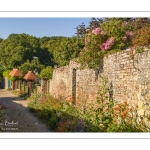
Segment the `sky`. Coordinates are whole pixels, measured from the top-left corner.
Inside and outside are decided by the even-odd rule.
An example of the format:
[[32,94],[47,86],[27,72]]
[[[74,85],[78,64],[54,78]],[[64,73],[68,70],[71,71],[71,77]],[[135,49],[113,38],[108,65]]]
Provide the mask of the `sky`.
[[91,19],[92,18],[0,18],[0,38],[5,39],[7,39],[8,36],[13,33],[18,34],[24,33],[38,37],[49,36],[64,36],[71,37],[75,35],[76,29],[73,28],[75,28],[83,22],[84,22],[86,26],[88,26]]

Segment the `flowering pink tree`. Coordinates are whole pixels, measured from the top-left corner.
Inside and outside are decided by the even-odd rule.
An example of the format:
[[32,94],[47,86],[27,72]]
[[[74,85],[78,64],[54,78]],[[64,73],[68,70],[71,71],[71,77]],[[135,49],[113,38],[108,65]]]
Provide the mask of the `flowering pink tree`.
[[100,64],[102,60],[101,60],[106,53],[108,53],[113,50],[117,50],[118,51],[123,49],[127,46],[131,45],[131,41],[134,36],[132,30],[132,28],[128,23],[116,18],[114,18],[107,21],[103,22],[100,27],[97,27],[92,29],[88,29],[86,30],[85,39],[85,47],[81,53],[80,54],[79,58],[79,62],[85,66],[87,66],[87,65],[91,68],[99,68]]

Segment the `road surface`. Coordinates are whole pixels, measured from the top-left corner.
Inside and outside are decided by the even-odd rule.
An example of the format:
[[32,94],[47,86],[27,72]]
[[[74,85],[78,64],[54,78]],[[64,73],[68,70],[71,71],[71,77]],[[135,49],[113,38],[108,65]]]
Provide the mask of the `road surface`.
[[27,105],[28,101],[26,100],[22,100],[20,99],[12,93],[12,92],[5,89],[0,89],[0,103],[1,103],[5,106],[6,106],[5,118],[3,122],[2,132],[50,132],[35,116],[28,111]]

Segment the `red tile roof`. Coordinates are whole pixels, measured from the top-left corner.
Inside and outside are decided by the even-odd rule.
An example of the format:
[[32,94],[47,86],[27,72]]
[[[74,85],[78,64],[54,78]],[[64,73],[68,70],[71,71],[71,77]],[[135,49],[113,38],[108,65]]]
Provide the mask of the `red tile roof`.
[[10,73],[9,75],[16,77],[21,77],[22,75],[22,73],[17,69],[13,69]]
[[25,80],[36,80],[37,78],[32,71],[28,71],[28,72],[24,77]]

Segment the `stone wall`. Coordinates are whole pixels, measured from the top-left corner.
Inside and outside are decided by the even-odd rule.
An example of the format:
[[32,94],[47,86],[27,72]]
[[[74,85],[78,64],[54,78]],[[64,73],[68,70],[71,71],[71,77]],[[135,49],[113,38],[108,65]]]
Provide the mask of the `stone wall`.
[[141,53],[135,53],[135,50],[131,49],[126,49],[124,51],[109,55],[103,58],[103,67],[99,70],[95,70],[87,68],[80,71],[80,65],[74,62],[75,61],[70,61],[70,65],[55,69],[53,74],[53,78],[50,82],[50,93],[56,97],[60,97],[64,99],[72,99],[77,104],[83,101],[85,103],[92,102],[96,101],[97,92],[99,88],[100,82],[100,76],[105,76],[108,80],[109,86],[110,84],[113,91],[113,96],[114,100],[121,101],[127,100],[128,101],[135,105],[138,105],[139,109],[139,114],[143,114],[145,109],[144,108],[149,109],[150,93],[150,50],[145,48],[145,51]]

